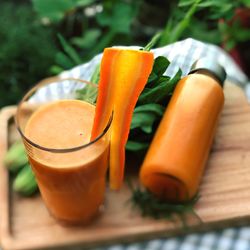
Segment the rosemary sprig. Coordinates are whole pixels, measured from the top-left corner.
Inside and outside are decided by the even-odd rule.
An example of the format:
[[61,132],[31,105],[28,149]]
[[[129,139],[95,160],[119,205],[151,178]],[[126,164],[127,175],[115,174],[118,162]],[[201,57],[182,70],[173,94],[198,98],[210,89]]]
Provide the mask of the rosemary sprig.
[[151,217],[155,219],[166,219],[173,220],[176,215],[178,216],[182,223],[184,229],[187,228],[186,217],[187,213],[194,215],[198,219],[199,223],[202,223],[201,218],[195,213],[194,206],[200,197],[197,195],[189,201],[184,203],[172,203],[162,200],[155,196],[149,191],[145,189],[138,186],[133,186],[129,180],[128,185],[132,194],[129,200],[132,205],[132,207],[138,209],[143,217]]

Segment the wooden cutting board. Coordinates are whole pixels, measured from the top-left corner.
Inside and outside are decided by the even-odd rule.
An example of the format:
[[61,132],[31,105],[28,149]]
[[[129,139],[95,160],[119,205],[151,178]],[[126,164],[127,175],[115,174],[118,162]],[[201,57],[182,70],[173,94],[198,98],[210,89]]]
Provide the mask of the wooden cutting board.
[[[80,245],[86,248],[130,241],[136,241],[158,237],[164,237],[185,232],[198,231],[229,226],[246,224],[250,222],[250,107],[242,90],[235,85],[227,83],[225,88],[226,101],[206,170],[200,189],[201,198],[196,205],[195,210],[202,220],[202,224],[194,217],[189,214],[188,219],[189,230],[184,231],[181,223],[178,219],[175,221],[157,220],[141,217],[139,213],[131,208],[127,202],[131,194],[125,185],[120,192],[107,192],[104,211],[91,225],[84,227],[64,227],[58,224],[48,213],[41,200],[39,195],[29,198],[23,198],[12,192],[10,188],[10,181],[9,176],[3,165],[0,166],[0,231],[1,243],[4,250],[9,249],[39,249],[57,247],[59,248]],[[17,137],[12,122],[16,107],[6,107],[1,111],[0,118],[0,164],[9,144]]]

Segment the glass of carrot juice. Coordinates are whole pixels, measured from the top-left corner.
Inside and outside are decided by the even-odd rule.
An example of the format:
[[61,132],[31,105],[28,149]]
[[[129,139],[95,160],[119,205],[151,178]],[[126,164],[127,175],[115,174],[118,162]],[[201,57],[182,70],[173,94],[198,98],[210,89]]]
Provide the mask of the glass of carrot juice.
[[36,178],[43,200],[51,215],[60,221],[75,224],[85,224],[91,221],[99,212],[104,200],[106,172],[108,167],[110,134],[109,131],[112,121],[111,117],[103,132],[95,139],[91,141],[91,132],[94,118],[95,106],[87,101],[77,100],[77,93],[78,89],[91,85],[91,88],[97,88],[96,86],[83,80],[70,78],[69,79],[49,78],[39,83],[25,95],[18,106],[16,117],[17,128],[21,135],[31,166]]

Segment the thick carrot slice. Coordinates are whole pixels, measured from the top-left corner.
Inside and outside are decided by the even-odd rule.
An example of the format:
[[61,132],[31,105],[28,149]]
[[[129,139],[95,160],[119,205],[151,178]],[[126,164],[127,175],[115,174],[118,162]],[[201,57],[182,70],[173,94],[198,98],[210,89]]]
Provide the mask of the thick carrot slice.
[[125,156],[125,146],[127,141],[134,108],[139,96],[143,89],[152,70],[154,58],[151,52],[131,50],[126,50],[115,48],[106,48],[104,52],[101,64],[100,77],[95,118],[92,133],[92,139],[96,138],[104,129],[107,124],[110,117],[113,111],[113,118],[111,130],[110,155],[110,185],[111,189],[119,189],[122,184],[124,174]]

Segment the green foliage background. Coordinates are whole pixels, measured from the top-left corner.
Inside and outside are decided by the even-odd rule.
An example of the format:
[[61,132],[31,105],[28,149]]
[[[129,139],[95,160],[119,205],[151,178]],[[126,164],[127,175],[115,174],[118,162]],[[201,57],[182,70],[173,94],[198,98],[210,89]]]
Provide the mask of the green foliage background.
[[[102,51],[104,47],[115,45],[145,45],[156,32],[163,32],[157,46],[162,46],[187,37],[192,37],[203,41],[221,45],[230,50],[243,43],[249,43],[250,38],[249,27],[244,27],[240,19],[235,18],[236,9],[250,7],[250,0],[240,0],[236,1],[226,0],[178,0],[139,0],[135,1],[129,0],[11,0],[2,0],[0,4],[0,107],[17,103],[28,88],[43,78],[59,73],[63,70],[71,68],[89,60],[96,54]],[[249,49],[244,51],[244,55],[249,55]]]
[[49,69],[51,64],[53,64],[57,49],[53,40],[53,31],[47,27],[42,26],[40,22],[37,21],[37,18],[30,5],[25,4],[17,5],[13,3],[6,2],[1,4],[0,13],[0,107],[11,104],[15,104],[20,98],[23,95],[24,91],[40,79],[50,75]]

